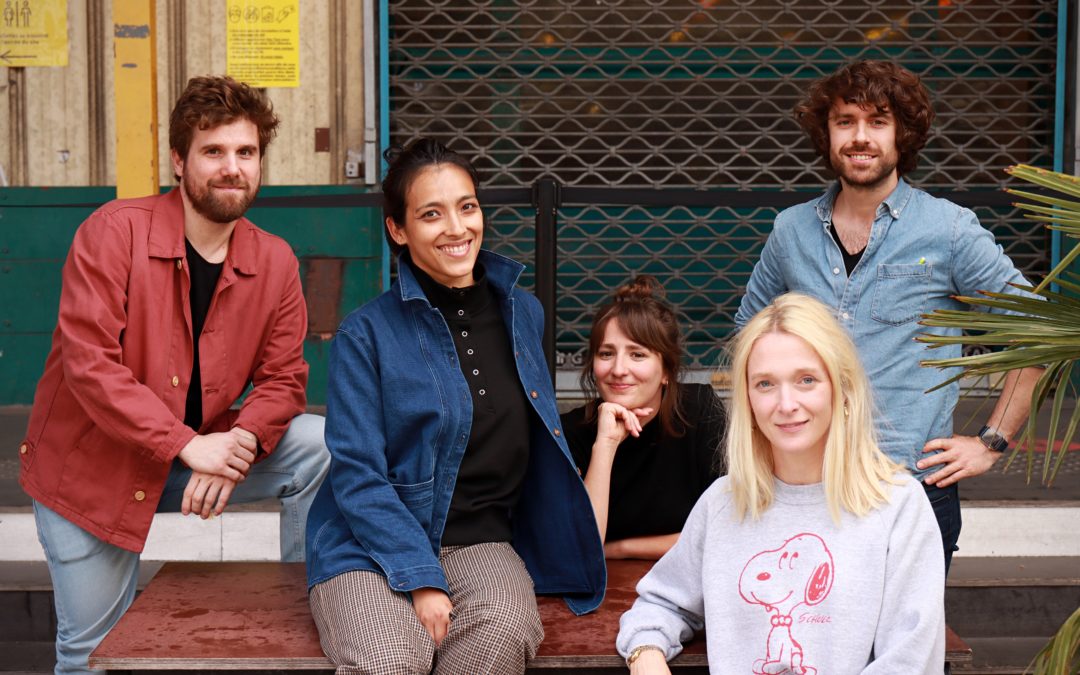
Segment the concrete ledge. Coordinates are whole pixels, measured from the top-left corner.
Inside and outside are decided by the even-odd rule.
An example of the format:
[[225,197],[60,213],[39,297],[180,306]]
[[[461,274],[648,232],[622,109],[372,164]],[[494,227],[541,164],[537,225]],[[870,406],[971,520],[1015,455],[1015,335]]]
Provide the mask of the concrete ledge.
[[963,525],[956,557],[995,557],[1018,556],[1033,557],[1056,556],[1080,557],[1080,537],[1076,537],[1076,524],[1080,518],[1080,507],[1039,504],[1024,506],[978,506],[978,502],[970,502],[962,508]]
[[954,558],[946,584],[947,588],[1038,587],[1049,587],[1057,589],[1080,586],[1080,558],[1057,556],[1033,557],[999,557],[981,558],[970,556],[961,558]]
[[[155,519],[142,557],[143,561],[275,561],[280,559],[279,516],[277,512],[238,511],[204,521],[194,516],[186,516],[176,513],[158,514]],[[28,508],[0,512],[0,538],[5,544],[0,552],[0,561],[42,561],[46,558],[38,540],[33,514]]]

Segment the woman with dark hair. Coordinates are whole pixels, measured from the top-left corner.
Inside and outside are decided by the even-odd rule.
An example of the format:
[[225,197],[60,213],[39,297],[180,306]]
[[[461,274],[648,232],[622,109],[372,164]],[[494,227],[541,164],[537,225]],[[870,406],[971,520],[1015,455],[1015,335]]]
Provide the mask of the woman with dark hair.
[[594,318],[580,382],[590,403],[562,415],[570,449],[584,479],[608,558],[658,559],[674,544],[695,501],[722,471],[718,458],[724,427],[723,408],[709,385],[680,383],[682,352],[679,327],[673,310],[663,301],[661,288],[653,276],[643,275],[615,291],[613,301],[602,308]]
[[481,249],[485,226],[477,195],[477,174],[468,160],[432,140],[420,139],[391,159],[383,185],[387,240],[398,254],[398,276],[391,289],[349,315],[338,330],[331,349],[326,435],[332,458],[330,472],[310,511],[307,549],[310,601],[324,651],[343,673],[521,673],[544,637],[533,591],[561,594],[577,614],[595,609],[603,598],[605,574],[602,550],[585,493],[566,446],[542,349],[543,315],[538,300],[515,286],[523,265]]

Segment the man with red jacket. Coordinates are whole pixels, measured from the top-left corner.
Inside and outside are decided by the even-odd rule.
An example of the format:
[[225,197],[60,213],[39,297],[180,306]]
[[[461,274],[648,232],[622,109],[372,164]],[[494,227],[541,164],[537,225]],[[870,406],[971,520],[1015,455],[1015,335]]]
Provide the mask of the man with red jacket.
[[[170,115],[171,162],[180,187],[164,195],[109,202],[78,228],[64,267],[58,322],[21,450],[20,484],[33,499],[37,528],[52,577],[57,617],[57,673],[86,672],[89,654],[130,605],[136,589],[139,559],[155,512],[178,511],[207,518],[223,512],[227,504],[276,497],[282,501],[281,548],[283,560],[302,560],[307,509],[329,467],[322,417],[304,414],[308,367],[302,355],[307,320],[297,261],[288,243],[259,229],[243,216],[260,186],[261,160],[279,122],[268,99],[258,91],[226,77],[193,77]],[[231,406],[247,391],[238,409]]]

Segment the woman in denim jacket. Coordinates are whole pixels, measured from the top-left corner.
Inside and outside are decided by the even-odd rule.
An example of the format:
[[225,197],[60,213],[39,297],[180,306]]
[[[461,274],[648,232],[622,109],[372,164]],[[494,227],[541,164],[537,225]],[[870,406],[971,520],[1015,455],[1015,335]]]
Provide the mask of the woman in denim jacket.
[[544,637],[533,591],[562,595],[575,613],[590,612],[601,603],[606,581],[602,546],[587,495],[566,446],[541,345],[544,313],[535,297],[515,287],[523,265],[481,249],[484,225],[477,197],[477,175],[468,160],[432,140],[420,139],[394,156],[383,183],[387,240],[398,256],[398,277],[392,288],[345,318],[331,350],[326,435],[332,458],[331,470],[310,511],[307,540],[307,565],[311,604],[323,647],[340,672],[361,673],[521,673]]

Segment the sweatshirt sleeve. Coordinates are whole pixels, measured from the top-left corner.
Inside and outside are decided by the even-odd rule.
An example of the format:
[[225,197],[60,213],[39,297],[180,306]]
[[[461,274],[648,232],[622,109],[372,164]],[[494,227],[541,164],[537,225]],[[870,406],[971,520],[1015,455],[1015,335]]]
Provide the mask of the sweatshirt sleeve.
[[620,629],[616,643],[617,650],[625,659],[637,646],[654,645],[663,648],[667,661],[681,653],[683,643],[704,627],[704,597],[701,576],[703,553],[708,525],[710,496],[716,494],[715,484],[698,501],[688,518],[678,541],[637,584],[638,597],[633,606],[620,618]]
[[945,651],[944,580],[944,557],[939,529],[928,501],[918,483],[911,479],[904,485],[894,487],[894,499],[901,499],[890,535],[886,565],[884,593],[874,641],[874,660],[863,671],[863,675],[883,675],[893,673],[917,673],[940,675],[943,670]]

